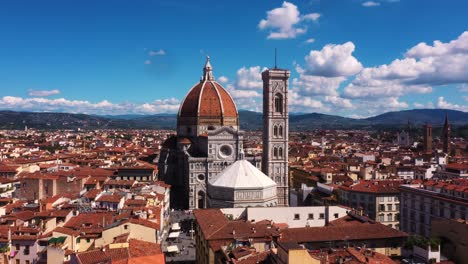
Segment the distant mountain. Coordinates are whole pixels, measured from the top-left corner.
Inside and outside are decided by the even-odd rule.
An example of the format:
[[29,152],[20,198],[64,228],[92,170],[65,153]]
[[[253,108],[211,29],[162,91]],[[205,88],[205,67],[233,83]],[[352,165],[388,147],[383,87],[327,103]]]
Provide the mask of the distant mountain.
[[[61,113],[41,112],[28,112],[0,111],[0,129],[22,129],[26,126],[30,128],[43,129],[74,129],[78,128],[89,129],[116,129],[120,128],[125,129],[129,128],[142,129],[172,129],[176,128],[177,118],[176,114],[138,115],[99,116],[93,115]],[[290,115],[290,130],[294,131],[298,131],[318,129],[359,129],[398,128],[406,125],[409,119],[413,126],[425,123],[432,123],[433,127],[442,126],[446,112],[449,116],[450,122],[455,126],[468,126],[468,113],[454,110],[436,109],[416,109],[394,112],[390,112],[364,119],[356,119],[317,113]],[[256,130],[262,128],[262,113],[243,110],[239,111],[241,129],[247,130]]]
[[365,119],[367,121],[373,124],[407,124],[409,120],[411,124],[421,125],[426,123],[430,123],[435,126],[442,125],[445,119],[445,115],[448,114],[449,120],[452,125],[463,125],[468,124],[468,113],[454,110],[442,109],[416,109],[412,110],[408,110],[392,112],[388,112],[383,114]]
[[111,119],[118,119],[129,120],[137,118],[145,117],[148,115],[138,114],[128,114],[124,115],[93,115],[97,117],[101,117]]

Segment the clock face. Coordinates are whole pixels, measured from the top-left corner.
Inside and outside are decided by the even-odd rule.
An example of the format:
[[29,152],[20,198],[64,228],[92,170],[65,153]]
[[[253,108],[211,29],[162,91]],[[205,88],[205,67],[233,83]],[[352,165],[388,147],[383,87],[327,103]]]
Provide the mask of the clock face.
[[231,146],[229,145],[224,145],[220,147],[219,152],[220,156],[224,158],[226,158],[230,156],[231,156],[231,155],[233,151]]

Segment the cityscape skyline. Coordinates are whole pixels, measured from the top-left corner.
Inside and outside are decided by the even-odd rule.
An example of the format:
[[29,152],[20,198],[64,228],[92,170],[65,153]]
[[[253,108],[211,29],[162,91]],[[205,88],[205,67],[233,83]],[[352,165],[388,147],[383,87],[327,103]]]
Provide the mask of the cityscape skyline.
[[243,1],[225,7],[210,0],[203,3],[159,1],[135,3],[123,1],[110,4],[93,2],[67,3],[60,1],[36,2],[20,1],[0,4],[0,20],[5,41],[0,50],[1,83],[0,110],[68,112],[94,114],[141,114],[176,113],[182,100],[190,89],[199,79],[206,56],[211,55],[215,78],[231,93],[239,109],[260,111],[262,87],[260,74],[264,69],[274,66],[274,49],[278,48],[278,67],[291,69],[290,100],[291,112],[317,112],[359,118],[387,112],[417,108],[441,108],[468,111],[468,34],[464,12],[468,5],[461,0],[443,4],[438,1],[428,1],[423,5],[416,1],[309,1],[305,3],[297,1],[271,1],[246,5]]

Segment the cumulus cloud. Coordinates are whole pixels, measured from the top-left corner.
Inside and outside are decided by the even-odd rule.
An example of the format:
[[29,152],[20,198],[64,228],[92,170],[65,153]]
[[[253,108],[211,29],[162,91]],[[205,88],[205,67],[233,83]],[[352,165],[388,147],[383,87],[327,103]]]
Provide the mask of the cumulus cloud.
[[461,105],[448,102],[444,97],[438,97],[437,103],[436,104],[437,108],[448,109],[463,111],[468,111],[468,105]]
[[225,76],[219,76],[221,77],[217,78],[218,82],[221,83],[226,83],[230,80]]
[[159,56],[166,55],[166,51],[162,49],[160,49],[156,51],[150,50],[148,53],[149,56]]
[[297,89],[298,93],[304,96],[329,95],[333,96],[337,96],[338,94],[337,90],[342,82],[347,79],[344,77],[332,77],[314,76],[305,74],[305,70],[298,66],[297,65],[296,70],[299,74],[299,77],[292,80],[293,87]]
[[60,90],[56,89],[50,90],[35,90],[32,89],[28,90],[28,95],[31,96],[42,97],[46,97],[48,96],[60,94]]
[[379,2],[371,1],[365,1],[367,2],[363,2],[362,5],[362,6],[367,7],[372,7],[379,6],[380,4]]
[[150,65],[152,63],[151,60],[145,60],[144,64],[146,65]]
[[356,114],[367,117],[376,115],[384,113],[390,111],[396,111],[409,108],[409,104],[406,102],[400,101],[400,98],[396,97],[382,97],[378,98],[357,99],[352,101],[354,108],[358,110]]
[[303,18],[301,19],[306,20],[317,21],[321,16],[321,14],[317,13],[309,13],[311,14],[307,14],[301,17]]
[[312,50],[305,58],[306,64],[306,74],[328,77],[350,76],[357,73],[362,70],[362,65],[352,54],[355,49],[355,45],[351,42],[347,42],[340,45],[330,44],[326,45],[320,51],[316,50]]
[[309,43],[308,44],[316,42],[315,41],[315,39],[314,38],[310,38],[306,40],[305,43]]
[[297,89],[293,89],[289,91],[288,96],[289,108],[291,112],[305,112],[316,111],[320,110],[321,111],[328,112],[330,109],[324,106],[322,102],[319,100],[315,99],[311,97],[306,97],[302,96],[299,94]]
[[334,107],[341,108],[354,108],[353,104],[352,103],[349,99],[342,98],[338,96],[326,96],[325,98],[325,102],[327,102],[331,103]]
[[297,6],[291,3],[285,1],[282,5],[283,6],[267,11],[267,18],[263,19],[259,22],[258,26],[260,30],[271,29],[271,30],[267,38],[272,39],[283,39],[294,38],[298,35],[305,33],[308,29],[304,26],[300,26],[302,20],[303,21],[309,20],[316,21],[320,18],[320,14],[316,13],[301,15],[299,10]]
[[261,74],[267,68],[259,66],[244,67],[245,66],[237,70],[235,79],[231,82],[226,76],[222,76],[218,78],[218,82],[222,83],[233,98],[240,109],[245,109],[255,111],[261,111],[261,104],[262,90],[263,84]]
[[179,107],[180,101],[174,98],[154,101],[149,103],[138,104],[126,103],[113,103],[105,100],[95,103],[85,100],[71,100],[63,98],[52,99],[46,98],[26,98],[10,96],[5,96],[0,99],[0,108],[4,109],[22,111],[39,111],[62,112],[78,113],[97,114],[126,114],[130,113],[143,114],[150,114],[176,112]]
[[263,85],[261,74],[266,69],[265,67],[261,68],[260,66],[255,66],[251,67],[248,68],[244,67],[243,67],[238,70],[236,74],[236,86],[241,89],[260,89],[264,86]]
[[464,32],[458,38],[447,43],[437,41],[431,46],[424,43],[420,43],[410,49],[405,53],[405,57],[401,59],[396,59],[390,63],[374,67],[366,68],[360,72],[352,82],[344,90],[344,95],[350,97],[356,98],[361,97],[378,97],[384,95],[389,95],[398,96],[410,93],[430,93],[433,86],[468,83],[468,32]]
[[459,91],[462,92],[468,92],[468,84],[461,84],[459,87]]
[[422,42],[413,47],[406,52],[406,57],[415,58],[435,57],[440,56],[447,55],[460,54],[464,54],[468,53],[468,31],[464,31],[458,38],[447,43],[444,43],[438,40],[434,41],[432,46],[426,44],[426,43]]

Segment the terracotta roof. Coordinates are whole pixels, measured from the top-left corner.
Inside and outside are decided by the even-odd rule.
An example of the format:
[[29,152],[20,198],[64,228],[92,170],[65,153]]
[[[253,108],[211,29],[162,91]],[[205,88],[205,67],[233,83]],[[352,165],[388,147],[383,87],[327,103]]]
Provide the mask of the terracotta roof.
[[289,228],[282,232],[284,241],[295,241],[299,243],[308,242],[341,241],[346,240],[359,240],[378,239],[401,238],[407,237],[406,233],[389,227],[376,222],[362,222],[350,216],[346,216],[331,222],[329,226],[319,227]]
[[91,189],[90,191],[86,192],[83,196],[86,198],[91,199],[95,199],[97,195],[101,192],[101,190],[95,189]]
[[128,259],[128,260],[127,264],[164,264],[166,263],[164,254],[156,254],[158,255],[154,255],[141,257],[132,258]]
[[227,224],[229,221],[219,209],[204,209],[200,210],[194,210],[194,215],[202,231],[204,237],[207,239],[217,231]]
[[271,237],[280,235],[279,230],[270,226],[272,224],[268,221],[263,221],[255,223],[248,221],[241,220],[229,221],[219,209],[203,209],[201,210],[195,210],[194,215],[204,237],[208,242],[213,251],[219,250],[221,246],[228,244],[237,239],[246,239],[250,238],[255,239],[264,239],[266,238],[271,239]]
[[135,239],[130,239],[129,244],[130,257],[139,257],[153,255],[160,254],[162,253],[161,248],[162,247],[158,244],[144,241]]
[[106,249],[105,253],[112,259],[112,262],[122,260],[128,259],[129,257],[129,253],[127,248],[115,248],[111,249]]
[[339,186],[343,190],[355,192],[374,193],[379,194],[388,193],[386,194],[393,193],[399,193],[398,187],[404,183],[400,180],[371,180],[373,181],[366,180],[362,180],[355,184],[348,186]]
[[77,216],[74,217],[67,221],[64,227],[66,227],[74,229],[78,229],[82,227],[83,226],[91,227],[106,226],[111,223],[113,222],[113,213],[111,212],[99,212],[97,213],[82,213]]
[[113,194],[109,195],[103,195],[99,197],[96,201],[99,202],[118,203],[119,203],[124,196],[122,195],[116,194]]
[[111,262],[111,258],[110,256],[99,249],[95,250],[93,250],[80,253],[79,252],[76,256],[80,264],[110,264]]
[[143,219],[139,219],[131,218],[130,221],[133,224],[135,224],[159,230],[160,229],[160,225],[158,223]]
[[450,169],[461,170],[468,170],[468,164],[460,163],[451,163],[447,164],[446,168]]
[[15,173],[17,172],[16,169],[20,166],[12,166],[4,165],[0,165],[0,172],[11,172]]

